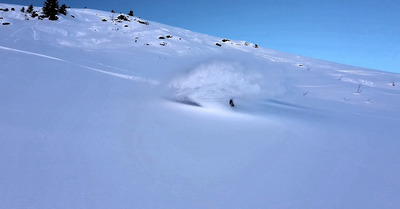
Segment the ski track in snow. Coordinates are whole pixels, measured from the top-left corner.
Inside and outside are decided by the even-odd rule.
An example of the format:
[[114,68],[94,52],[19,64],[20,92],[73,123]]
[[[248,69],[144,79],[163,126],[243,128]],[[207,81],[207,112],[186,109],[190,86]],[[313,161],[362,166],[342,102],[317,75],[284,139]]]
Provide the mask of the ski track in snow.
[[45,58],[59,61],[66,62],[66,61],[61,59],[45,55],[31,52],[15,49],[2,46],[0,46],[0,49],[11,51],[12,51],[16,52],[30,55],[37,56]]
[[73,63],[69,61],[54,57],[42,54],[26,51],[7,47],[1,46],[0,45],[0,49],[10,51],[36,56],[44,58],[58,61],[76,65],[83,68],[90,70],[108,75],[115,77],[134,81],[148,84],[153,85],[158,85],[159,83],[158,81],[151,79],[141,78],[143,77],[129,75],[111,72],[87,66],[74,63]]

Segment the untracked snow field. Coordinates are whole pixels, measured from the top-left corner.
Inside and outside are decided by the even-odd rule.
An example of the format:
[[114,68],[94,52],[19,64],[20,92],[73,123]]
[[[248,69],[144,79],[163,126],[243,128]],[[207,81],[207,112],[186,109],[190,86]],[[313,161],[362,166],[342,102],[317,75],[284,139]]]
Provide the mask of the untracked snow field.
[[[270,50],[245,41],[226,40],[133,17],[126,21],[115,20],[119,14],[88,9],[67,9],[67,16],[59,15],[59,21],[40,20],[30,17],[26,20],[18,5],[0,4],[0,8],[9,10],[0,12],[0,208],[20,209],[127,208],[149,209],[228,208],[276,209],[293,208],[349,208],[394,209],[400,207],[400,75],[323,61]],[[235,107],[228,105],[231,98]]]

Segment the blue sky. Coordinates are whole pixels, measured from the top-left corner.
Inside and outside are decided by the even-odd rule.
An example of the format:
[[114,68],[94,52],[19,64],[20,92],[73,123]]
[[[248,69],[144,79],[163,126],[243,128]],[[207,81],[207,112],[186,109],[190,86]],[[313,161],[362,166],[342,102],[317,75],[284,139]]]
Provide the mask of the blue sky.
[[[77,8],[87,6],[88,8],[127,13],[129,10],[133,10],[135,15],[150,20],[215,36],[252,42],[266,48],[357,66],[400,73],[400,1],[392,0],[273,0],[204,0],[197,1],[183,0],[136,0],[100,1],[90,0],[86,1],[76,0],[59,0],[60,4],[64,3],[68,6]],[[3,2],[25,5],[32,3],[36,6],[42,6],[45,0],[3,0]]]

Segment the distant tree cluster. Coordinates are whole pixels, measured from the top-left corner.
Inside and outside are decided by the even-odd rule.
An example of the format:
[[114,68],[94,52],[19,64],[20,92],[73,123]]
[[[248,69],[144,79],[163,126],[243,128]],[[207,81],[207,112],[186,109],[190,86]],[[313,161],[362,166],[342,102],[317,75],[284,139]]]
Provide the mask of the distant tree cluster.
[[[20,11],[24,13],[26,12],[27,13],[31,14],[31,17],[36,18],[34,17],[40,16],[39,17],[39,19],[49,18],[48,19],[53,21],[58,20],[58,16],[56,15],[61,14],[66,15],[67,13],[67,9],[68,7],[64,4],[60,6],[58,0],[46,0],[43,5],[42,12],[43,10],[43,14],[39,16],[38,11],[35,11],[33,5],[34,4],[29,5],[29,6],[26,10],[25,7],[22,7]],[[25,19],[29,19],[26,13],[25,15]]]
[[25,14],[25,20],[29,20],[28,14],[31,14],[31,18],[32,17],[34,18],[38,16],[37,12],[35,11],[34,10],[33,4],[30,4],[26,10],[25,11],[25,7],[22,7],[20,11],[24,13],[26,12],[27,14]]
[[[25,14],[25,19],[29,19],[27,15],[28,13],[32,15],[30,16],[34,18],[39,16],[39,19],[49,18],[47,19],[54,21],[58,20],[58,16],[56,16],[60,14],[65,15],[67,15],[67,9],[68,7],[64,4],[63,3],[60,7],[58,0],[45,0],[45,1],[42,8],[42,15],[39,15],[37,9],[35,12],[33,5],[31,4],[26,10],[23,6],[20,11],[24,13],[26,12],[27,14]],[[129,21],[129,16],[134,16],[134,14],[132,10],[130,10],[127,16],[120,14],[117,18],[117,20],[124,21]],[[112,9],[111,13],[115,13],[114,9],[113,11]],[[13,7],[12,10],[16,10]],[[87,8],[85,5],[85,9]],[[143,24],[145,24],[144,21]]]

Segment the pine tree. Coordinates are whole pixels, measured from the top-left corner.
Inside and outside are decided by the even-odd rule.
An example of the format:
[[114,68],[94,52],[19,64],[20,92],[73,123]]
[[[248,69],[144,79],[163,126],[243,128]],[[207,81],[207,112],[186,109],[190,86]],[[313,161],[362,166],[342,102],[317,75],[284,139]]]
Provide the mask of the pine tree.
[[58,0],[47,0],[44,2],[44,6],[42,10],[43,10],[44,16],[49,18],[49,20],[56,20],[58,19],[57,15],[59,10]]
[[64,3],[60,8],[59,7],[58,13],[65,15],[67,14],[67,9],[66,11],[67,7]]
[[33,5],[31,4],[26,11],[28,13],[32,13],[34,8],[33,9]]
[[131,9],[130,12],[127,14],[130,16],[134,16],[133,11]]
[[23,13],[25,12],[25,7],[22,7],[20,11]]

